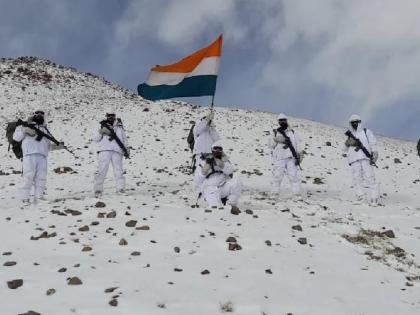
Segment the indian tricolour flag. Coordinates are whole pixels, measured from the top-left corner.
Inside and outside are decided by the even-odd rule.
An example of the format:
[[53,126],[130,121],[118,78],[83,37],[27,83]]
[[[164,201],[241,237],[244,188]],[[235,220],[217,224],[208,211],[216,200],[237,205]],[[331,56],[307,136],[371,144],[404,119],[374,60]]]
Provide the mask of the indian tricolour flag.
[[215,92],[222,47],[222,34],[218,39],[208,46],[196,52],[173,64],[153,67],[146,82],[138,86],[138,92],[144,99],[154,100],[167,99],[177,97],[190,97],[214,95]]

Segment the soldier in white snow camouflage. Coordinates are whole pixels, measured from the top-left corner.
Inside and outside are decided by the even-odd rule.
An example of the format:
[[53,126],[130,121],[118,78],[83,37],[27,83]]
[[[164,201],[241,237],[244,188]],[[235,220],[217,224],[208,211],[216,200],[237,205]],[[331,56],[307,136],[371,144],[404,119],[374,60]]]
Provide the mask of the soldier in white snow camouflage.
[[[369,190],[367,196],[367,200],[371,205],[375,206],[378,204],[379,192],[379,183],[376,182],[373,166],[376,162],[378,158],[377,143],[376,139],[372,131],[363,127],[361,119],[359,115],[353,114],[349,119],[349,130],[353,136],[346,139],[344,149],[347,154],[348,161],[352,171],[357,201],[362,202],[365,198],[364,188],[366,185]],[[366,153],[362,148],[362,146],[368,151]]]
[[[200,157],[202,154],[211,153],[212,146],[215,142],[220,140],[220,136],[215,128],[214,119],[214,113],[212,110],[208,115],[204,117],[197,121],[193,129],[194,141],[195,141],[194,145],[193,154],[195,161],[195,165],[199,164]],[[199,172],[197,166],[195,173]]]
[[220,142],[216,142],[211,148],[211,153],[205,154],[202,159],[200,159],[195,176],[201,193],[210,207],[217,207],[226,204],[230,205],[237,210],[238,203],[242,189],[242,184],[239,178],[234,176],[234,170],[233,166],[229,160],[228,156],[224,153],[222,144]]
[[44,136],[43,137],[38,135],[36,129],[50,136],[50,133],[45,122],[45,114],[43,110],[38,110],[28,119],[28,123],[34,128],[26,127],[21,125],[17,127],[13,135],[13,139],[18,142],[22,141],[22,146],[23,158],[22,162],[23,174],[23,183],[21,189],[21,195],[22,201],[27,205],[30,201],[31,189],[33,188],[34,200],[35,204],[38,199],[43,199],[46,188],[47,174],[47,160],[49,151],[51,150],[64,148],[64,144],[56,145]]
[[[104,183],[110,164],[112,164],[116,184],[117,192],[123,193],[125,189],[125,178],[123,172],[123,156],[126,154],[111,134],[110,130],[103,126],[96,130],[95,131],[93,137],[93,141],[97,143],[98,167],[95,174],[95,181],[94,188],[95,196],[99,197],[103,192]],[[111,128],[122,143],[124,147],[128,150],[126,133],[120,120],[116,120],[116,115],[114,110],[110,109],[106,112],[106,119],[104,122]]]
[[303,158],[302,148],[298,134],[289,125],[287,116],[282,113],[278,117],[279,128],[278,128],[273,131],[273,135],[269,140],[268,144],[271,150],[272,160],[272,192],[277,196],[279,195],[282,181],[285,174],[287,175],[295,198],[302,199],[301,192],[302,194],[301,181],[298,168]]

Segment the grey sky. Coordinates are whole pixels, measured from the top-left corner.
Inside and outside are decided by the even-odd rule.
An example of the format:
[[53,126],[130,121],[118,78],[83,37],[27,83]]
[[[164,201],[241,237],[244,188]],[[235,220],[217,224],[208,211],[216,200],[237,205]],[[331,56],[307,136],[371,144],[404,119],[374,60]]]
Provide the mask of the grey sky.
[[[216,98],[216,105],[240,107],[277,112],[283,111],[289,115],[345,126],[348,116],[354,112],[359,113],[373,130],[381,134],[413,140],[420,136],[420,2],[416,0],[322,0],[316,1],[282,0],[247,1],[243,0],[54,0],[0,0],[0,57],[32,55],[51,59],[58,63],[101,75],[132,90],[146,79],[150,67],[156,64],[170,63],[213,41],[219,33],[223,33],[225,42]],[[203,105],[210,101],[206,98],[192,100]]]

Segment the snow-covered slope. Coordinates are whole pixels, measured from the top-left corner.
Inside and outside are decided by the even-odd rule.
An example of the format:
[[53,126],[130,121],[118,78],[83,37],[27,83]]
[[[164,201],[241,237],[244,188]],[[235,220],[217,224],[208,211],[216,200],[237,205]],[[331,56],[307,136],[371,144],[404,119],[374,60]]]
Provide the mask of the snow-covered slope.
[[[302,175],[308,197],[304,202],[290,202],[287,179],[282,200],[274,201],[267,193],[270,188],[270,156],[266,146],[268,133],[274,126],[276,114],[224,108],[216,108],[216,124],[245,187],[240,215],[232,215],[228,209],[208,210],[202,202],[198,208],[193,208],[197,195],[187,171],[190,155],[185,141],[191,121],[203,116],[208,109],[173,101],[151,103],[100,78],[32,57],[0,61],[0,105],[3,122],[27,115],[37,107],[47,110],[50,130],[76,152],[77,160],[65,151],[52,152],[49,159],[48,200],[22,209],[15,193],[21,181],[21,163],[8,152],[5,137],[0,145],[0,314],[21,314],[31,310],[44,314],[216,314],[226,312],[237,314],[420,314],[420,161],[414,150],[414,143],[380,137],[377,177],[381,184],[381,206],[375,208],[353,204],[350,171],[341,150],[344,138],[342,129],[300,119],[291,119],[307,146]],[[126,196],[115,194],[111,171],[102,205],[92,195],[93,174],[96,166],[95,151],[88,139],[108,106],[116,107],[127,129],[133,157],[125,161],[129,191]],[[7,281],[22,279],[24,284],[16,289],[8,289]],[[227,240],[232,235],[242,249],[231,251]],[[71,277],[79,277],[82,285],[68,285]],[[71,167],[69,172],[53,171],[61,167]]]

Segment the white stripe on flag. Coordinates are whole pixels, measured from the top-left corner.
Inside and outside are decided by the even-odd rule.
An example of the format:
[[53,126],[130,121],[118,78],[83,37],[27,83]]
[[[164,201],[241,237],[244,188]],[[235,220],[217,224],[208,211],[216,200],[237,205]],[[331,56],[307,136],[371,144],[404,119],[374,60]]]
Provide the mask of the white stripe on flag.
[[202,60],[193,71],[189,73],[169,72],[161,72],[151,71],[147,80],[146,84],[150,86],[165,85],[175,85],[179,84],[183,80],[188,77],[198,76],[205,75],[217,75],[218,73],[220,62],[220,57],[207,57]]

